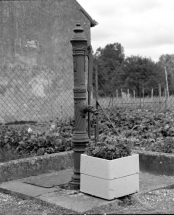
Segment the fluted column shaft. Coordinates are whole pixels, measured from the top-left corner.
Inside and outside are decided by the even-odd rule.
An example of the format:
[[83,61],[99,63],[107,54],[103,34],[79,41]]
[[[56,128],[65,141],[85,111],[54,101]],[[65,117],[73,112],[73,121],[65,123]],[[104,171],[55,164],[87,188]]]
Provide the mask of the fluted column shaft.
[[74,30],[74,36],[71,41],[71,42],[73,49],[73,59],[74,81],[74,90],[73,88],[74,96],[74,110],[75,124],[75,128],[73,134],[72,140],[74,147],[73,146],[74,154],[74,173],[72,177],[71,186],[75,189],[80,189],[80,158],[81,154],[85,152],[86,143],[90,141],[89,140],[86,130],[86,119],[81,113],[82,106],[86,104],[86,95],[85,74],[85,61],[87,46],[87,40],[83,32],[84,31],[80,25],[81,24],[77,24],[75,29]]

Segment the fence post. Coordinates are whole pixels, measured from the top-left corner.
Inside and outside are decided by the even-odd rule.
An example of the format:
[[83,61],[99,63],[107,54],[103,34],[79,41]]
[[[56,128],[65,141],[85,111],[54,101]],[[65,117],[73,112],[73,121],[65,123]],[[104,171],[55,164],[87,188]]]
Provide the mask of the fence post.
[[127,90],[127,94],[129,98],[129,96],[130,92],[128,88]]
[[[96,89],[96,110],[98,111],[99,104],[98,101],[98,66],[96,66],[95,73],[95,77],[96,77],[95,81]],[[98,122],[99,118],[97,113],[96,118],[95,133],[95,142],[97,143],[99,139],[99,127]]]
[[153,101],[153,92],[154,92],[152,87],[151,92],[151,98]]
[[140,110],[142,108],[141,99],[141,88],[140,79],[139,82],[139,86],[138,93],[140,101]]
[[122,108],[123,106],[123,90],[121,88],[121,96]]
[[60,105],[61,117],[61,119],[65,118],[63,116],[63,107],[64,106]]
[[139,88],[139,92],[140,102],[140,110],[142,108],[142,104],[141,95],[141,88]]
[[143,109],[144,107],[144,85],[142,89],[143,97]]
[[165,71],[166,85],[166,94],[169,99],[169,89],[168,80],[168,76],[166,66],[165,67]]
[[165,87],[164,91],[165,97],[165,109],[167,109],[167,89]]
[[127,102],[126,100],[127,106],[129,102],[130,104],[130,93],[129,89],[127,89],[127,93],[126,98]]
[[87,51],[87,40],[83,32],[85,32],[84,31],[80,24],[77,24],[75,29],[74,30],[74,35],[70,42],[71,42],[73,50],[73,59],[74,81],[74,106],[75,124],[75,128],[73,134],[72,140],[74,147],[73,152],[74,150],[74,170],[73,168],[74,173],[72,177],[72,182],[71,180],[70,184],[73,189],[80,189],[80,158],[82,153],[84,153],[86,145],[89,141],[89,139],[86,130],[86,117],[84,117],[81,113],[81,111],[83,107],[86,102],[86,94],[85,73],[85,59]]
[[118,89],[116,89],[116,97],[118,101]]
[[135,101],[135,90],[133,90],[133,95]]
[[161,84],[159,84],[159,104],[161,104]]
[[116,99],[115,106],[117,106],[118,102],[118,95],[119,97],[118,93],[118,89],[116,89]]

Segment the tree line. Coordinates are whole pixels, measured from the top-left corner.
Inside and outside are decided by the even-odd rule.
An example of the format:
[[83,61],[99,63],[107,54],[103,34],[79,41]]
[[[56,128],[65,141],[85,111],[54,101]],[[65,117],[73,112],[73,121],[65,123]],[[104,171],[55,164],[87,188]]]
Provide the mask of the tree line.
[[[124,51],[124,47],[119,43],[107,44],[104,48],[98,48],[94,54],[93,52],[94,66],[94,72],[97,67],[98,73],[98,80],[99,96],[114,96],[116,91],[122,89],[123,92],[126,92],[128,88],[132,91],[136,91],[137,96],[145,95],[143,96],[149,96],[153,88],[154,95],[159,95],[159,85],[162,91],[170,92],[170,94],[174,94],[174,55],[162,54],[157,62],[155,62],[150,58],[139,56],[135,56],[125,57]],[[94,84],[95,87],[95,81]]]

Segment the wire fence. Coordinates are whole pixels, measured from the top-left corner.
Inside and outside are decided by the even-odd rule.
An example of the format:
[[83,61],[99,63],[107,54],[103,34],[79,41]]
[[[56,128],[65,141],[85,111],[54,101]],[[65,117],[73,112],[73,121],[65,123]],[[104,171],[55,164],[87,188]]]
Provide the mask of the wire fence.
[[[168,84],[165,79],[161,82],[156,81],[149,86],[147,84],[143,79],[137,81],[129,87],[125,86],[127,85],[126,80],[123,80],[121,84],[115,83],[111,78],[109,81],[107,76],[102,72],[98,70],[97,72],[98,76],[98,101],[102,108],[112,109],[117,107],[122,108],[141,109],[157,111],[173,110],[174,104],[174,97],[173,92]],[[93,86],[93,94],[96,98],[96,85],[94,81]]]
[[56,68],[40,67],[36,66],[31,68],[22,65],[12,65],[8,64],[0,67],[0,123],[5,123],[17,121],[34,121],[38,122],[54,120],[56,118],[63,118],[72,117],[74,113],[73,96],[73,74],[66,72],[65,68]]
[[[71,117],[74,117],[74,111],[73,88],[74,84],[73,75],[73,71],[68,70],[65,68],[56,68],[58,67],[49,68],[45,66],[41,67],[37,66],[27,67],[22,64],[10,64],[0,65],[0,123],[4,123],[24,121],[31,122],[31,121],[38,122],[45,122],[57,119],[63,119]],[[153,87],[147,87],[143,81],[139,82],[131,87],[126,87],[126,81],[120,86],[112,80],[112,82],[108,83],[108,77],[104,74],[98,71],[98,102],[103,109],[107,108],[112,109],[118,107],[123,108],[155,110],[156,111],[172,110],[174,106],[174,96],[170,90],[170,86],[167,91],[167,87],[166,82],[153,84]],[[94,74],[93,83],[93,94],[91,104],[95,106],[96,90],[95,76]]]

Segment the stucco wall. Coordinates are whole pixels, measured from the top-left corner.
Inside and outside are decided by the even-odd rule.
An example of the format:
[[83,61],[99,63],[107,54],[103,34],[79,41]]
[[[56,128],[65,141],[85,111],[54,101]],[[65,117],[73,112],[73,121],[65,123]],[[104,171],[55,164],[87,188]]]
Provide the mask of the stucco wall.
[[73,74],[72,47],[70,41],[73,35],[73,30],[77,22],[80,22],[85,31],[88,41],[90,41],[90,21],[80,10],[79,6],[75,0],[52,0],[22,1],[0,1],[0,109],[1,107],[0,121],[29,120],[44,120],[47,118],[64,115],[70,114],[71,116],[73,112],[73,107],[72,103],[73,97],[72,93],[73,85]]

